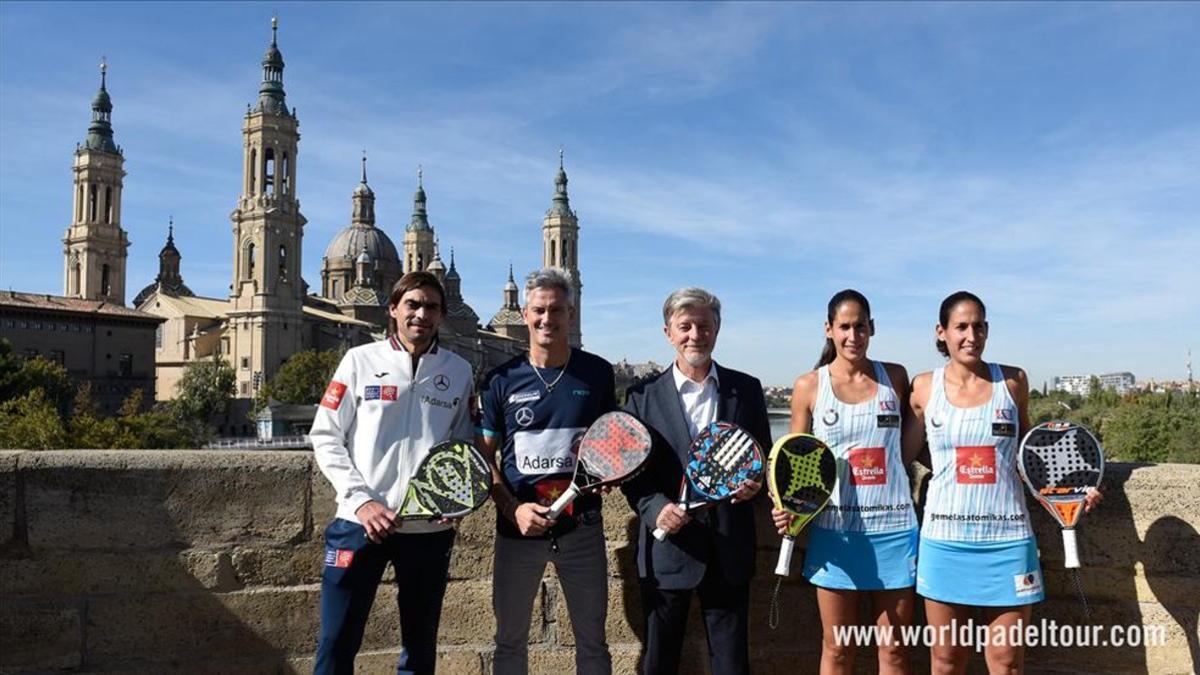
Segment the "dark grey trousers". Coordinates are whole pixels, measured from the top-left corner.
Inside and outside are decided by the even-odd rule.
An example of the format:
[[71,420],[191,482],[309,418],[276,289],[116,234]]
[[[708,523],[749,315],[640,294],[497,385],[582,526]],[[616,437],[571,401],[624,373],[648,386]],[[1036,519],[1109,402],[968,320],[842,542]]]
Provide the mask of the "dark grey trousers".
[[574,530],[554,540],[516,538],[496,536],[493,577],[493,606],[497,623],[493,672],[497,675],[525,675],[528,671],[528,643],[533,603],[547,563],[553,563],[565,598],[574,635],[576,671],[579,675],[610,675],[612,667],[605,632],[607,608],[607,558],[602,523],[581,524]]

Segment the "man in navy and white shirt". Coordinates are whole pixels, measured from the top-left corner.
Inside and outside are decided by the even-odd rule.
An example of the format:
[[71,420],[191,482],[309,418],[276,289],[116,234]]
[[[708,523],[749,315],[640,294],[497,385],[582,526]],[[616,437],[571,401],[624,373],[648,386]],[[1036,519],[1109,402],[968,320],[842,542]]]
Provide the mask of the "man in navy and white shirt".
[[395,284],[389,299],[389,339],[348,350],[319,404],[310,435],[317,464],[336,491],[337,516],[325,531],[326,546],[321,595],[321,623],[315,673],[353,673],[355,658],[381,577],[389,561],[394,567],[403,645],[399,673],[433,673],[436,661],[436,639],[455,531],[450,521],[401,523],[395,519],[411,478],[431,448],[444,441],[471,439],[469,401],[473,386],[472,369],[464,359],[438,346],[436,336],[443,316],[444,293],[438,278],[427,272],[408,273]]
[[530,350],[491,371],[482,392],[483,416],[476,443],[493,459],[494,482],[493,495],[498,515],[493,577],[493,605],[497,623],[493,667],[497,675],[522,674],[528,671],[528,636],[533,602],[547,563],[553,561],[566,601],[576,643],[576,672],[585,675],[611,673],[611,659],[605,637],[607,602],[607,563],[599,497],[583,494],[556,521],[542,517],[551,503],[562,493],[574,475],[577,440],[599,416],[616,408],[612,364],[597,356],[569,346],[568,332],[574,310],[571,280],[561,269],[549,268],[533,273],[528,279],[523,313],[530,335]]

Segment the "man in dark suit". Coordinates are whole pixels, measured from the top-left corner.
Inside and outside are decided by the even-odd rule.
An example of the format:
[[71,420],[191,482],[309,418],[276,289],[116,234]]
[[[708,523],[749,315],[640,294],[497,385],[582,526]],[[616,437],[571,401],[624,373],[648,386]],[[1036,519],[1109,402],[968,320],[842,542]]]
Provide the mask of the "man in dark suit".
[[[654,445],[647,470],[621,488],[640,519],[637,560],[646,627],[644,673],[657,675],[677,673],[692,592],[699,597],[708,637],[711,672],[723,674],[748,673],[748,611],[749,583],[755,567],[755,532],[753,500],[762,484],[747,480],[730,501],[688,513],[677,502],[689,447],[700,430],[715,420],[736,423],[755,437],[765,452],[770,446],[770,429],[762,386],[755,377],[717,365],[711,358],[720,326],[720,302],[716,297],[700,288],[683,288],[671,294],[663,305],[664,333],[678,353],[671,368],[654,379],[630,390],[626,409],[643,420],[652,431]],[[652,536],[654,528],[661,528],[669,534],[661,543]]]

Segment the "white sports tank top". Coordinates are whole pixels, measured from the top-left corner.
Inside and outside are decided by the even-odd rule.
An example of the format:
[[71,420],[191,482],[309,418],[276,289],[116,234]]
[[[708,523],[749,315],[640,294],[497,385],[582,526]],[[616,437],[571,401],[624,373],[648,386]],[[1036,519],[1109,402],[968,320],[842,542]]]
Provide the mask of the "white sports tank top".
[[933,471],[927,495],[921,535],[931,539],[965,542],[987,542],[1017,540],[1032,537],[1024,492],[1016,467],[1018,443],[1018,409],[1009,393],[1000,365],[988,364],[992,385],[992,397],[981,406],[962,408],[950,404],[945,394],[944,366],[933,371],[930,396],[925,414],[925,424]]
[[883,364],[872,360],[877,386],[875,396],[855,405],[843,402],[834,395],[827,364],[818,370],[818,392],[813,411],[813,434],[829,446],[837,460],[838,481],[830,501],[815,522],[816,526],[828,529],[861,532],[883,532],[916,528],[917,524],[912,505],[909,483],[901,453],[901,413],[898,399]]

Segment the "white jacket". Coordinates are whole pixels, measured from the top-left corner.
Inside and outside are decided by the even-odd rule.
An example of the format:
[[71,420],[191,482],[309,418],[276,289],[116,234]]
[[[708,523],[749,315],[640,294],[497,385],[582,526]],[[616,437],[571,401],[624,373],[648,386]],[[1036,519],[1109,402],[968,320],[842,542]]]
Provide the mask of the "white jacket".
[[[319,405],[310,433],[317,465],[336,490],[337,517],[357,523],[356,510],[371,499],[398,511],[410,478],[433,445],[449,440],[472,440],[473,430],[468,403],[473,389],[472,369],[466,360],[436,345],[420,358],[414,375],[411,356],[394,338],[350,349],[342,360]],[[409,520],[404,525],[404,532],[429,532],[447,529],[451,526]]]

